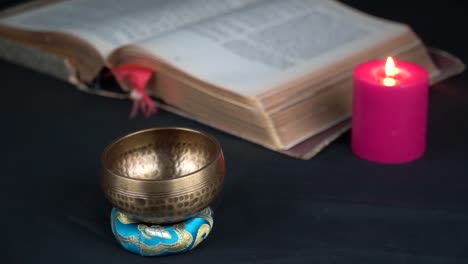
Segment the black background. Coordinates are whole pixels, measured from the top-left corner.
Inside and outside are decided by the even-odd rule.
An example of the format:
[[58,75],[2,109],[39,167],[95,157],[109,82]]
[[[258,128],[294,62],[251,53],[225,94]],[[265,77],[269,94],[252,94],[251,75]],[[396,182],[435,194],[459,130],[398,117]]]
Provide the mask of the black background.
[[[468,121],[468,73],[464,74],[431,87],[427,153],[422,159],[403,165],[379,165],[358,159],[350,152],[348,132],[314,159],[307,161],[292,159],[208,127],[163,111],[151,118],[127,119],[132,103],[93,96],[79,92],[71,85],[0,60],[2,123],[1,136],[1,195],[2,257],[8,263],[185,263],[192,261],[219,263],[468,263]],[[209,238],[191,253],[159,258],[144,258],[125,251],[114,241],[109,224],[110,207],[99,188],[99,158],[104,147],[117,137],[136,130],[161,126],[181,126],[203,130],[215,135],[222,144],[227,164],[225,188],[215,212],[215,227]],[[447,50],[468,62],[467,19],[463,2],[356,1],[346,0],[348,4],[375,15],[409,24],[427,45]],[[1,1],[1,8],[23,1]]]

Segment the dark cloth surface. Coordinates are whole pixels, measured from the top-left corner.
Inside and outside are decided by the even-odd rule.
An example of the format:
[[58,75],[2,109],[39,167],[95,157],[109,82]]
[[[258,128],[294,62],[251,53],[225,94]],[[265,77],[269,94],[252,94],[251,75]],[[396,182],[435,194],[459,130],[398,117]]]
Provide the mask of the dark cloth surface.
[[[2,61],[0,65],[2,81],[2,137],[1,225],[4,229],[1,263],[187,263],[323,263],[468,263],[468,73],[431,87],[427,153],[422,159],[403,165],[379,165],[358,159],[350,152],[348,132],[314,159],[307,161],[292,159],[208,127],[163,111],[151,118],[127,119],[132,103],[93,96],[77,91],[73,86],[27,69]],[[135,130],[161,126],[183,126],[205,131],[219,138],[225,153],[227,173],[224,191],[215,210],[215,222],[213,232],[195,251],[186,254],[160,258],[144,258],[125,251],[116,243],[110,229],[109,216],[111,208],[99,188],[100,155],[105,146],[118,137]],[[345,2],[370,13],[410,24],[426,44],[452,52],[468,62],[468,42],[463,28],[467,21],[463,3],[447,2],[410,4],[405,1],[349,1]],[[3,1],[1,7],[21,1]]]

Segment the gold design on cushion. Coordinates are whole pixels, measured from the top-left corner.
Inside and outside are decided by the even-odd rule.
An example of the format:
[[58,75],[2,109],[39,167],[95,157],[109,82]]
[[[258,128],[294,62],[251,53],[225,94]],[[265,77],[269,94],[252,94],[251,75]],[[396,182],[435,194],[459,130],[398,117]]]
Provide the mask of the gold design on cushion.
[[140,222],[136,220],[131,218],[128,216],[124,214],[119,211],[116,214],[117,219],[122,223],[125,224],[130,224],[137,223]]
[[120,239],[123,243],[128,244],[133,244],[139,246],[139,238],[138,238],[135,236],[133,236],[125,237],[119,234],[118,233],[119,241]]
[[208,207],[198,213],[195,217],[197,218],[201,218],[207,221],[208,222],[210,227],[212,228],[213,226],[213,220],[214,222],[212,215],[212,210]]
[[173,244],[164,244],[162,243],[152,246],[144,244],[140,244],[140,249],[143,254],[148,255],[158,255],[165,252],[178,252],[182,251],[186,249],[191,245],[193,241],[193,237],[189,232],[185,230],[185,224],[181,223],[174,226],[174,230],[177,235],[179,239]]
[[149,227],[149,226],[143,224],[139,224],[141,225],[138,225],[138,229],[141,233],[142,236],[147,239],[151,239],[155,237],[158,237],[164,239],[171,239],[172,237],[170,233],[163,227],[159,225],[153,225]]
[[203,224],[199,229],[196,236],[196,239],[192,248],[195,248],[199,244],[207,237],[211,230],[211,227],[207,224]]

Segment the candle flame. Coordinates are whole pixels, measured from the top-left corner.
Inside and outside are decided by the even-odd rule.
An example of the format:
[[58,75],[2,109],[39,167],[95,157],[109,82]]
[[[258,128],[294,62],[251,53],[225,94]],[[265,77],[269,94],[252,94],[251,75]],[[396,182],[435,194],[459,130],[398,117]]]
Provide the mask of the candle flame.
[[394,77],[398,70],[395,65],[395,63],[392,57],[388,57],[386,61],[385,68],[385,72],[387,77]]
[[386,78],[384,78],[383,83],[385,86],[394,86],[396,85],[396,81],[394,78],[394,76],[398,73],[398,69],[396,68],[395,63],[392,57],[388,57],[386,61],[385,68],[385,70]]

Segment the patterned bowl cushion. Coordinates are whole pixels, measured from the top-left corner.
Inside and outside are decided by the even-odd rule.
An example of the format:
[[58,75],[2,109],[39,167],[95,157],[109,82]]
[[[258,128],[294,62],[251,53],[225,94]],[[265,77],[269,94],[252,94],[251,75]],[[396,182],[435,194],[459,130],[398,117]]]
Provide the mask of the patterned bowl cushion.
[[159,256],[186,252],[194,248],[208,236],[213,226],[213,213],[212,208],[208,207],[198,213],[192,218],[180,223],[169,225],[150,225],[139,222],[125,215],[114,207],[111,213],[111,221],[112,231],[119,243],[128,251],[144,256]]

